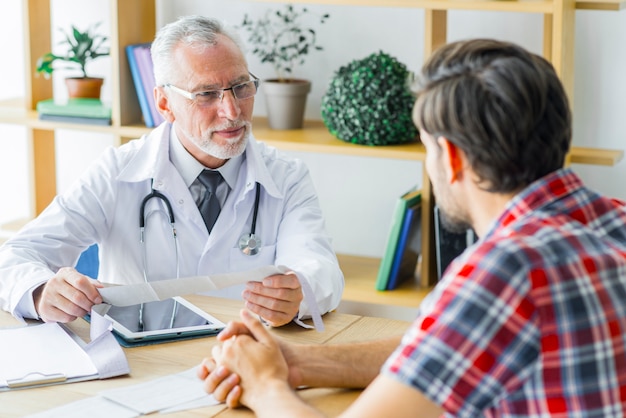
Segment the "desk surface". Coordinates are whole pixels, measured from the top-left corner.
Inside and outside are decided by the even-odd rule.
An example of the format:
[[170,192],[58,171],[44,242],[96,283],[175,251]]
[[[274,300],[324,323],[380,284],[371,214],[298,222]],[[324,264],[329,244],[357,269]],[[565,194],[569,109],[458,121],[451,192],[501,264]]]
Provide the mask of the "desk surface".
[[[28,389],[0,393],[2,417],[20,417],[96,395],[102,390],[136,384],[163,376],[178,373],[198,365],[202,358],[210,355],[211,348],[216,342],[215,336],[198,339],[124,349],[131,369],[130,375],[114,378]],[[325,331],[321,333],[291,324],[284,327],[272,329],[273,333],[292,342],[326,344],[373,339],[401,334],[408,326],[408,322],[383,318],[367,317],[333,312],[324,316]],[[348,406],[360,392],[355,390],[329,389],[308,389],[299,392],[302,397],[329,415],[336,415]],[[224,322],[237,319],[242,305],[240,301],[193,295],[186,298]],[[173,417],[209,417],[213,416],[226,417],[249,417],[253,414],[247,409],[228,410],[223,404],[167,415]],[[88,325],[82,320],[78,320],[70,325],[74,331],[84,339],[88,339]],[[0,312],[0,327],[18,324],[6,312]]]

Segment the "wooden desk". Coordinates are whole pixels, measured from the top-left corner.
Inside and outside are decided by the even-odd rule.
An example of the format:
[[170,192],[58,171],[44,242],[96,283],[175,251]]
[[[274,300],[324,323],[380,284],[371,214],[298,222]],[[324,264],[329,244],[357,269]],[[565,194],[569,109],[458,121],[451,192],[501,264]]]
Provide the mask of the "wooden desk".
[[[216,343],[215,336],[198,339],[124,349],[131,369],[131,375],[107,379],[20,390],[0,393],[2,417],[20,417],[97,395],[102,390],[136,384],[167,375],[181,372],[198,365],[202,358],[210,355],[211,348]],[[365,340],[401,334],[409,326],[407,322],[382,318],[367,317],[333,312],[324,316],[325,331],[321,333],[291,324],[280,328],[272,329],[273,333],[292,342],[325,344]],[[299,392],[301,397],[330,415],[336,415],[348,406],[360,392],[355,390],[329,389],[307,389]],[[241,301],[207,297],[194,295],[185,297],[224,322],[237,319],[242,305]],[[168,417],[250,417],[254,415],[247,409],[230,410],[222,405],[168,414]],[[81,319],[71,324],[71,328],[84,339],[88,340],[89,325]],[[0,326],[13,326],[18,323],[5,312],[0,312]]]

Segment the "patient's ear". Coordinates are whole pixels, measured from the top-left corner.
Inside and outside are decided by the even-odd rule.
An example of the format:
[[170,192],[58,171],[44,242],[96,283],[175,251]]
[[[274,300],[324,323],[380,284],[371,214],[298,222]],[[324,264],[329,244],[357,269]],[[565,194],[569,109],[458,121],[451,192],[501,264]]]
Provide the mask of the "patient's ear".
[[443,156],[442,160],[444,164],[448,181],[451,183],[462,179],[463,175],[463,170],[465,163],[465,155],[463,151],[452,142],[441,135],[437,140],[442,150]]

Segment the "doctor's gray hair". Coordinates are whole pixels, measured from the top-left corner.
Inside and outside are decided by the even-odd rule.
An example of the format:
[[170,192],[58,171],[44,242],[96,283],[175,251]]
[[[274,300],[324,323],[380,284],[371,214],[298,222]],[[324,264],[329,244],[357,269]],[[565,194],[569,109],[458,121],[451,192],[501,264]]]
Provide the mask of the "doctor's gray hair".
[[216,45],[218,35],[223,35],[231,39],[245,55],[244,45],[236,31],[225,25],[218,20],[197,15],[182,17],[162,27],[157,33],[151,47],[151,54],[153,62],[155,80],[158,87],[172,82],[176,69],[176,63],[172,56],[175,49],[180,43],[197,46],[201,48]]

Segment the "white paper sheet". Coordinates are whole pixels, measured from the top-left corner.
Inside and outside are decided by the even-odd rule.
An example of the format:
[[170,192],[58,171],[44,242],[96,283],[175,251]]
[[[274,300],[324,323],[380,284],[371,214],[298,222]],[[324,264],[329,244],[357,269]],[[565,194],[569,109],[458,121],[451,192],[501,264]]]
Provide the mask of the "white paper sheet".
[[30,415],[24,418],[82,418],[86,417],[95,418],[133,418],[143,415],[140,410],[165,414],[220,404],[211,395],[207,395],[202,388],[202,381],[196,377],[196,369],[192,368],[180,373],[167,376],[145,383],[104,391],[99,395],[73,402],[51,409]]
[[134,418],[140,416],[140,414],[130,409],[101,397],[96,396],[69,403],[59,407],[54,408],[38,413],[26,416],[25,418],[82,418],[86,417],[93,418]]
[[[142,414],[148,414],[158,411],[165,411],[174,409],[181,410],[203,406],[216,405],[220,403],[204,391],[202,381],[196,377],[196,369],[192,368],[180,373],[167,376],[146,382],[134,385],[102,391],[100,396],[127,407]],[[195,403],[201,401],[201,406]]]
[[164,300],[172,297],[218,290],[230,286],[245,283],[249,281],[261,281],[266,277],[276,274],[284,274],[289,270],[285,267],[268,265],[249,271],[208,276],[198,276],[163,280],[145,283],[140,283],[128,285],[116,285],[99,289],[104,303],[117,306],[129,306],[148,302]]

